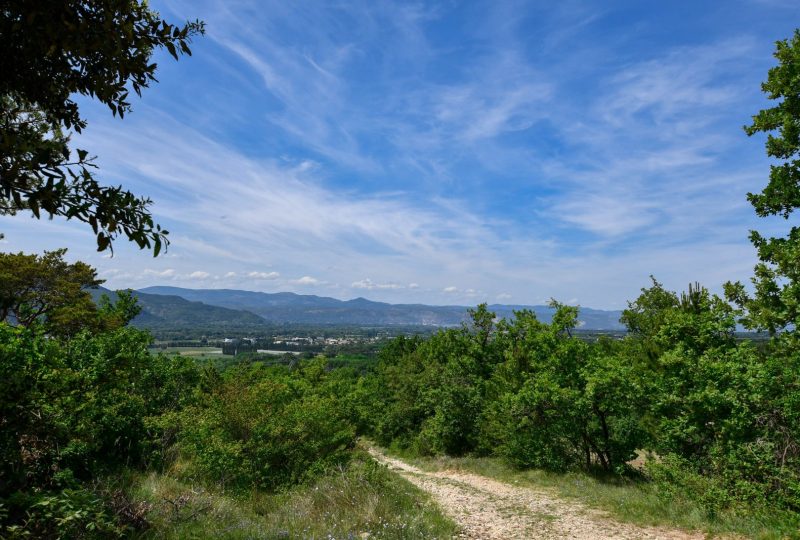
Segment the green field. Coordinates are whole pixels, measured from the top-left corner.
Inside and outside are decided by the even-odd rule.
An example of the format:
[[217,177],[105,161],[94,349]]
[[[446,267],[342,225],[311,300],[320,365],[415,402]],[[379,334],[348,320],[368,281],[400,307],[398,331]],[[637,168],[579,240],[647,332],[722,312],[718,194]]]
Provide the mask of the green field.
[[169,347],[163,348],[155,347],[150,349],[151,353],[154,354],[163,353],[169,356],[177,355],[182,356],[187,356],[196,359],[208,360],[219,359],[222,355],[222,349],[218,347]]

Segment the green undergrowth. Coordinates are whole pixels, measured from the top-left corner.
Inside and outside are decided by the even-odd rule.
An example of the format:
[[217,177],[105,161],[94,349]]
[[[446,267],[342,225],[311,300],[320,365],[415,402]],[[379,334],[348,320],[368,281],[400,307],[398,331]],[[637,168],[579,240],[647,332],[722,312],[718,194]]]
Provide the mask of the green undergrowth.
[[127,488],[134,506],[145,506],[149,528],[138,536],[143,539],[281,539],[285,538],[320,539],[422,539],[451,538],[455,531],[455,524],[444,516],[428,496],[400,477],[363,455],[358,455],[346,465],[332,468],[313,483],[302,484],[275,494],[260,491],[225,493],[167,475],[152,473],[135,477]]
[[704,502],[640,478],[629,478],[611,475],[597,476],[582,472],[557,473],[534,469],[528,470],[516,470],[497,458],[485,457],[419,457],[400,451],[390,452],[419,468],[427,471],[452,470],[476,473],[511,484],[551,490],[565,499],[577,500],[589,507],[604,510],[618,520],[645,526],[658,526],[700,531],[715,537],[743,537],[763,540],[800,538],[800,515],[767,507],[761,508],[734,504],[710,516]]

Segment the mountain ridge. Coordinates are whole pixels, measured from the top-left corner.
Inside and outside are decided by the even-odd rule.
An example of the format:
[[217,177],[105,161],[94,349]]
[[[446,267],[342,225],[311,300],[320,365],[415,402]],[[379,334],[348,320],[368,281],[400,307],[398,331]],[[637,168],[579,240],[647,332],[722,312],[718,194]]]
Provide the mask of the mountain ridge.
[[[176,295],[151,294],[133,289],[132,293],[143,310],[133,319],[132,324],[139,327],[152,328],[163,325],[186,327],[199,326],[259,326],[265,324],[265,320],[257,315],[243,310],[236,310],[197,301],[192,301]],[[101,287],[87,290],[97,303],[104,293],[114,302],[115,296],[114,291]]]
[[[452,305],[438,306],[419,304],[394,304],[369,300],[362,297],[346,300],[314,295],[305,295],[289,292],[268,293],[235,289],[195,289],[167,286],[150,286],[137,291],[148,295],[175,296],[190,301],[254,314],[271,323],[328,324],[355,325],[387,325],[456,326],[466,320],[469,306]],[[580,308],[579,316],[580,328],[588,330],[624,330],[624,326],[619,322],[621,311]],[[541,321],[549,322],[554,310],[548,306],[491,304],[487,306],[500,317],[511,318],[515,310],[527,309],[533,311]]]

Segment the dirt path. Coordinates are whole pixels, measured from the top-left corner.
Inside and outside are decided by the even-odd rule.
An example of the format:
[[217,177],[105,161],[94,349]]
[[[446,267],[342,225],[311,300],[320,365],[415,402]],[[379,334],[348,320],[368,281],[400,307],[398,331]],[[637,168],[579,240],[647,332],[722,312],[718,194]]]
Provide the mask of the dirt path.
[[446,514],[456,521],[462,530],[458,538],[487,540],[568,538],[573,539],[702,539],[703,535],[674,530],[640,527],[615,521],[603,512],[585,507],[579,503],[564,500],[549,491],[515,486],[475,474],[453,471],[430,472],[421,470],[400,460],[389,457],[375,449],[369,449],[372,456],[426,492],[430,493]]

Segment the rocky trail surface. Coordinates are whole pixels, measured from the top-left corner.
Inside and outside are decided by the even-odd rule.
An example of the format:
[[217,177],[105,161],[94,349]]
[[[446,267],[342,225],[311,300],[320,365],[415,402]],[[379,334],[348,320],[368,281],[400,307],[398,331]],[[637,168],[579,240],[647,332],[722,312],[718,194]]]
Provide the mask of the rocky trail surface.
[[475,474],[451,470],[425,471],[371,448],[370,452],[375,459],[431,495],[445,513],[460,526],[458,538],[490,540],[531,539],[662,539],[667,540],[702,539],[702,534],[676,530],[639,526],[618,522],[602,511],[591,509],[579,503],[562,499],[549,490],[515,486]]

